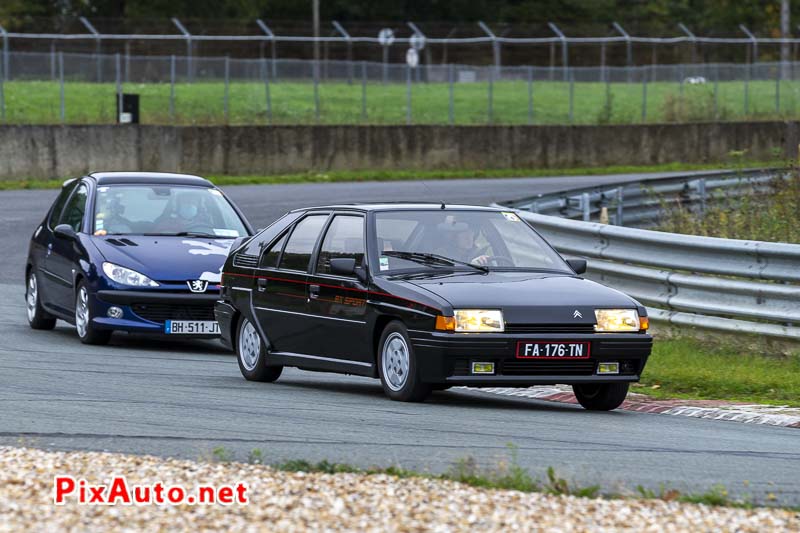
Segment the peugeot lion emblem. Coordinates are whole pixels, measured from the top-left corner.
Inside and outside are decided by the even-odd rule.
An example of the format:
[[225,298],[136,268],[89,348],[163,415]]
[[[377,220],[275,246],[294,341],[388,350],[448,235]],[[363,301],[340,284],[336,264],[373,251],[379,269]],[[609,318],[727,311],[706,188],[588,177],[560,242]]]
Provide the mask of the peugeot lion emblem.
[[579,310],[576,309],[573,314],[573,318],[577,319],[579,318],[583,318],[583,317]]
[[190,280],[192,281],[187,281],[190,291],[194,293],[201,293],[206,291],[208,285],[208,281],[204,280]]

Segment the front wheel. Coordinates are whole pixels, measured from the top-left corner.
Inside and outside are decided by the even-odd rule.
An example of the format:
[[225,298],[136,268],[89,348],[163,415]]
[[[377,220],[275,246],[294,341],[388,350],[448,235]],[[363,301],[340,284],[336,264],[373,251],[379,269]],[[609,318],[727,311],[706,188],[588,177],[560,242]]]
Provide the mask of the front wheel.
[[246,317],[242,316],[239,323],[236,344],[237,359],[241,373],[248,381],[275,382],[280,376],[284,367],[267,364],[267,351],[264,343],[254,325]]
[[75,321],[76,331],[82,343],[92,345],[104,345],[108,343],[112,334],[112,330],[102,330],[93,325],[92,320],[89,302],[89,293],[85,282],[81,281],[78,286],[76,294],[75,313]]
[[393,321],[388,324],[384,330],[379,343],[378,360],[378,365],[381,382],[385,393],[392,400],[412,402],[420,402],[425,400],[432,390],[431,385],[422,382],[419,376],[415,354],[404,325],[398,321]]
[[41,296],[39,288],[38,279],[35,273],[32,269],[28,275],[26,290],[26,308],[29,324],[32,329],[43,330],[52,330],[56,324],[56,318],[48,314],[43,308],[41,302]]
[[588,410],[603,411],[609,411],[618,408],[624,401],[627,395],[629,388],[629,383],[612,383],[608,384],[591,384],[573,385],[573,390],[576,397],[581,406]]

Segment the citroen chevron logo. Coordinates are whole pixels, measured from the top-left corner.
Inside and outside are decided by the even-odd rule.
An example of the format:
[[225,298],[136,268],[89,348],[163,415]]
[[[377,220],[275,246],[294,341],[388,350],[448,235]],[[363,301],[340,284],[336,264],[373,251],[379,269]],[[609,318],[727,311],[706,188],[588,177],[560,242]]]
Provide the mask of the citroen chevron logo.
[[576,309],[573,314],[573,318],[577,319],[579,318],[583,318],[583,317],[579,310]]

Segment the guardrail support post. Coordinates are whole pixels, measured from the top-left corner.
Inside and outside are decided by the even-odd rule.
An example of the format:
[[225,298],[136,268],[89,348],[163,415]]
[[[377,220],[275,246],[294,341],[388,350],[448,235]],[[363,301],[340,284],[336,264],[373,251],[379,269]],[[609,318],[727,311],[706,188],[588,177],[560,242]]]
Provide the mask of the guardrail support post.
[[698,182],[698,191],[700,198],[700,206],[701,214],[705,213],[707,200],[706,187],[706,182],[705,178],[701,178]]
[[622,226],[624,225],[624,190],[622,185],[617,188],[616,194],[617,200],[615,225]]
[[591,212],[590,197],[589,193],[582,193],[581,198],[581,204],[583,221],[590,221]]

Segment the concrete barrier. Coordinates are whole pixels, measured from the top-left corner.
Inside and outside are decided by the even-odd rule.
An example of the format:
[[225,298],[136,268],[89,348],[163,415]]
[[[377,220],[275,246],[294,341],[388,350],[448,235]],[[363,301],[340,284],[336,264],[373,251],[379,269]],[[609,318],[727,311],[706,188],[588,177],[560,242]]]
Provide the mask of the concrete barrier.
[[187,172],[205,175],[257,175],[334,170],[414,169],[418,170],[587,167],[613,165],[644,165],[677,162],[710,163],[727,159],[732,151],[744,151],[749,159],[773,159],[777,156],[796,157],[798,138],[797,122],[771,122],[711,123],[593,126],[341,126],[193,126],[109,125],[65,126],[0,126],[0,179],[37,179],[69,177],[95,170],[142,170]]

